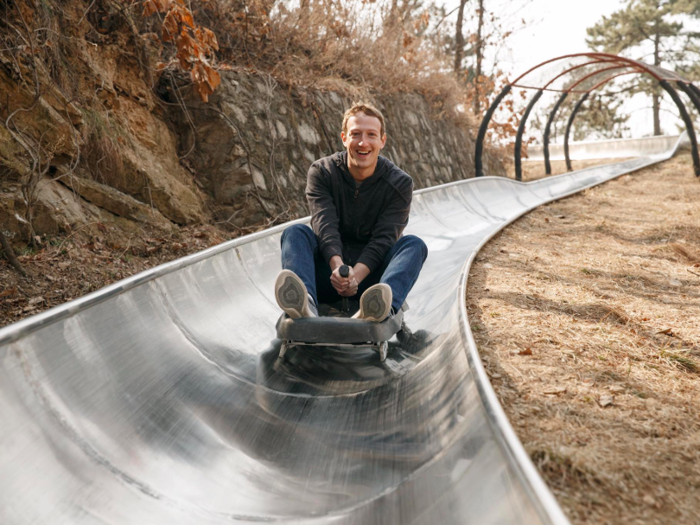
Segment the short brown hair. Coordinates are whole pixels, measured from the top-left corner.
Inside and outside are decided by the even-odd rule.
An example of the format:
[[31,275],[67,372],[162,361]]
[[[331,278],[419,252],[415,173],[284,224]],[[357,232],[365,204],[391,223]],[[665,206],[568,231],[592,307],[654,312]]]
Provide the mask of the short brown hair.
[[349,118],[358,114],[362,113],[367,116],[374,117],[379,120],[381,125],[380,130],[380,136],[385,136],[385,122],[383,114],[373,105],[367,102],[356,102],[344,114],[342,125],[342,132],[347,134],[347,125]]

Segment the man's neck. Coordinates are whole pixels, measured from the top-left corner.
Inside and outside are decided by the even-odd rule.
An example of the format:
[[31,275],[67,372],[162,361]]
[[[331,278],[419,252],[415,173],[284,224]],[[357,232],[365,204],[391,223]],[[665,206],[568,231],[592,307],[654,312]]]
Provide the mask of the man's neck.
[[373,175],[376,169],[377,163],[372,166],[365,168],[354,167],[349,165],[349,162],[346,162],[349,171],[354,180],[358,182],[362,182]]

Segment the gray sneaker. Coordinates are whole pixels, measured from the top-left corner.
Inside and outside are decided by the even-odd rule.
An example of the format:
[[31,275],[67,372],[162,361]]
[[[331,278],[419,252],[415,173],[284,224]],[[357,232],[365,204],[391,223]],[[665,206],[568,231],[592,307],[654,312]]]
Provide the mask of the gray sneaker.
[[282,270],[277,277],[275,284],[275,295],[278,304],[282,309],[290,318],[295,319],[306,317],[317,317],[315,305],[309,301],[309,296],[306,287],[298,276],[293,272],[289,270]]
[[388,284],[380,283],[369,287],[362,295],[360,299],[360,308],[353,318],[377,322],[381,322],[387,318],[391,310],[392,298],[392,291]]

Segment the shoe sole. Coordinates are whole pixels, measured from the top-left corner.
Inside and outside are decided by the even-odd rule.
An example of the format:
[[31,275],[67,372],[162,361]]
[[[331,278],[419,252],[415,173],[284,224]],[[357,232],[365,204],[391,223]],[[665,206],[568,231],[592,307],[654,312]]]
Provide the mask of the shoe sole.
[[283,270],[278,276],[275,285],[275,293],[278,304],[291,318],[296,319],[304,317],[303,313],[308,300],[307,295],[307,291],[303,283],[295,273],[288,270]]
[[360,314],[358,318],[376,322],[380,322],[387,318],[390,312],[392,299],[392,291],[387,285],[379,284],[371,287],[362,295],[360,303]]

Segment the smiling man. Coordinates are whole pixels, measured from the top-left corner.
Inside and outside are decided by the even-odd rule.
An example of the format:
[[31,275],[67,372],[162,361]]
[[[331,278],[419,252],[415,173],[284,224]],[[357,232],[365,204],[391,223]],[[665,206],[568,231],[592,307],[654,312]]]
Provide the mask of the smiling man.
[[[314,162],[308,172],[306,194],[312,216],[311,227],[297,224],[286,229],[282,236],[282,270],[275,283],[275,292],[278,304],[292,318],[316,316],[318,303],[332,304],[344,297],[360,297],[360,308],[354,317],[380,322],[399,310],[417,279],[427,255],[427,247],[421,239],[413,235],[401,236],[408,222],[413,188],[412,178],[387,159],[379,155],[386,142],[384,117],[378,109],[367,103],[357,103],[344,113],[341,136],[345,150]],[[349,266],[349,275],[342,277],[339,269],[344,265]]]

